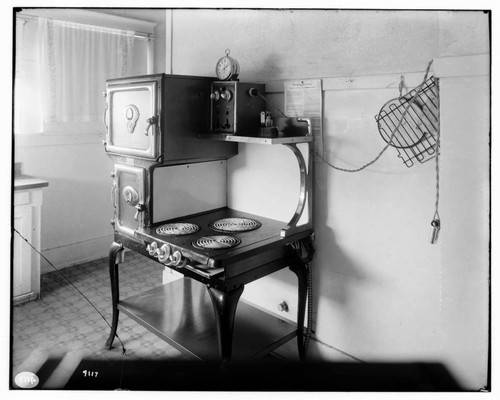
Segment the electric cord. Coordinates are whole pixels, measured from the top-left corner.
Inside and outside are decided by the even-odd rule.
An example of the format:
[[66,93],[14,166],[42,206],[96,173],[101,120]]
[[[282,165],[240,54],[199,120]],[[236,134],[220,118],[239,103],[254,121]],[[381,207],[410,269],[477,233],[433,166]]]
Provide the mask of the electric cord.
[[[22,239],[38,254],[69,284],[82,298],[86,300],[89,305],[96,311],[108,326],[111,330],[111,326],[103,315],[91,301],[67,278],[59,269],[55,267],[53,263],[49,260],[28,241],[16,228],[13,228],[13,231]],[[120,343],[122,348],[122,354],[124,355],[126,354],[126,350],[123,343],[116,332],[115,334],[116,337]]]
[[[305,264],[306,268],[306,279],[307,301],[307,313],[306,326],[303,345],[304,347],[304,353],[306,356],[309,346],[310,340],[312,336],[313,332],[312,328],[313,318],[313,303],[312,280],[312,264],[310,260]],[[289,245],[298,253],[302,252],[301,242],[293,242]],[[311,246],[305,249],[311,259],[314,252]]]
[[439,132],[438,130],[436,145],[436,150],[435,162],[436,184],[435,191],[436,189],[435,210],[434,217],[435,219],[439,219],[439,203],[440,181],[440,174],[439,159],[440,141],[440,137]]
[[439,214],[440,187],[440,166],[439,162],[440,148],[440,130],[439,113],[437,126],[438,126],[436,137],[435,150],[435,202],[433,219],[431,223],[432,228],[431,244],[435,244],[437,242],[439,231],[441,227],[441,222]]
[[312,323],[313,307],[312,276],[312,263],[308,261],[307,265],[307,302],[308,306],[307,315],[307,325],[306,332],[304,340],[304,350],[305,354],[307,354],[311,337],[312,337]]

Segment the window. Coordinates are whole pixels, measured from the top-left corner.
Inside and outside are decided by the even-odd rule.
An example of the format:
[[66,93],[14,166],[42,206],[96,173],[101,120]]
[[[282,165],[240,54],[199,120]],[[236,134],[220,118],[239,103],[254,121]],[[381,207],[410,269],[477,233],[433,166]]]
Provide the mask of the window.
[[37,17],[31,18],[16,19],[16,64],[14,94],[14,133],[19,134],[33,133],[54,134],[91,134],[102,133],[104,129],[103,118],[105,102],[102,94],[105,89],[105,79],[148,73],[148,52],[152,48],[144,38],[137,38],[134,32],[121,29],[101,27],[94,25]]

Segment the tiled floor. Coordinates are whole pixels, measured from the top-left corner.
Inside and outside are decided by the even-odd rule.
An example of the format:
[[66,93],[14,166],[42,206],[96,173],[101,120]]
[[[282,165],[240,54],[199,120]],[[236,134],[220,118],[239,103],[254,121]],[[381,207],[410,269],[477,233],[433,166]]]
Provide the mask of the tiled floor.
[[[110,329],[99,313],[111,324],[111,292],[109,282],[107,258],[64,269],[60,271],[83,295],[76,290],[56,271],[41,275],[41,299],[12,307],[12,369],[14,374],[22,363],[26,361],[35,350],[45,352],[53,356],[62,356],[68,352],[77,350],[94,357],[123,357],[120,342],[115,338],[113,349],[108,350],[105,345]],[[125,346],[127,358],[154,358],[185,359],[181,353],[129,318],[120,318],[118,334]],[[125,298],[153,288],[162,284],[162,266],[134,252],[128,252],[125,257],[125,262],[120,265],[120,295]],[[83,296],[93,303],[99,312],[95,310]]]

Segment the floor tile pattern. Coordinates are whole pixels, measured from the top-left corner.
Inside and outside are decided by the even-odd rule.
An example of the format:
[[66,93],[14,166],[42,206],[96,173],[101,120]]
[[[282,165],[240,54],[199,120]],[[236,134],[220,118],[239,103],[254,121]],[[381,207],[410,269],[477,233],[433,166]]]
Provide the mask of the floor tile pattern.
[[[12,336],[11,359],[13,371],[35,351],[45,351],[53,355],[63,355],[71,351],[81,351],[92,356],[108,358],[123,357],[120,342],[115,338],[113,349],[109,350],[104,346],[109,334],[110,327],[84,297],[69,284],[67,279],[93,304],[110,324],[111,320],[111,294],[107,258],[94,261],[41,275],[41,299],[16,306],[12,310]],[[118,335],[126,349],[126,358],[185,358],[181,353],[121,313],[118,329]],[[163,266],[135,252],[126,252],[124,262],[119,266],[120,282],[120,298],[126,298],[161,285]],[[61,273],[68,279],[62,278]]]

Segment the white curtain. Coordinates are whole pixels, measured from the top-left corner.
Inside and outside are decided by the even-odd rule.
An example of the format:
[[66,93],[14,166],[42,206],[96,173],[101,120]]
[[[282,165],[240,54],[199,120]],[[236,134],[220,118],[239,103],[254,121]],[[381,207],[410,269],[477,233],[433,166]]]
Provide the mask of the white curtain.
[[39,17],[40,63],[40,69],[42,84],[42,110],[44,126],[57,125],[61,123],[102,123],[102,119],[105,103],[102,95],[105,89],[105,83],[107,79],[127,76],[131,64],[134,36],[134,32],[53,20]]

